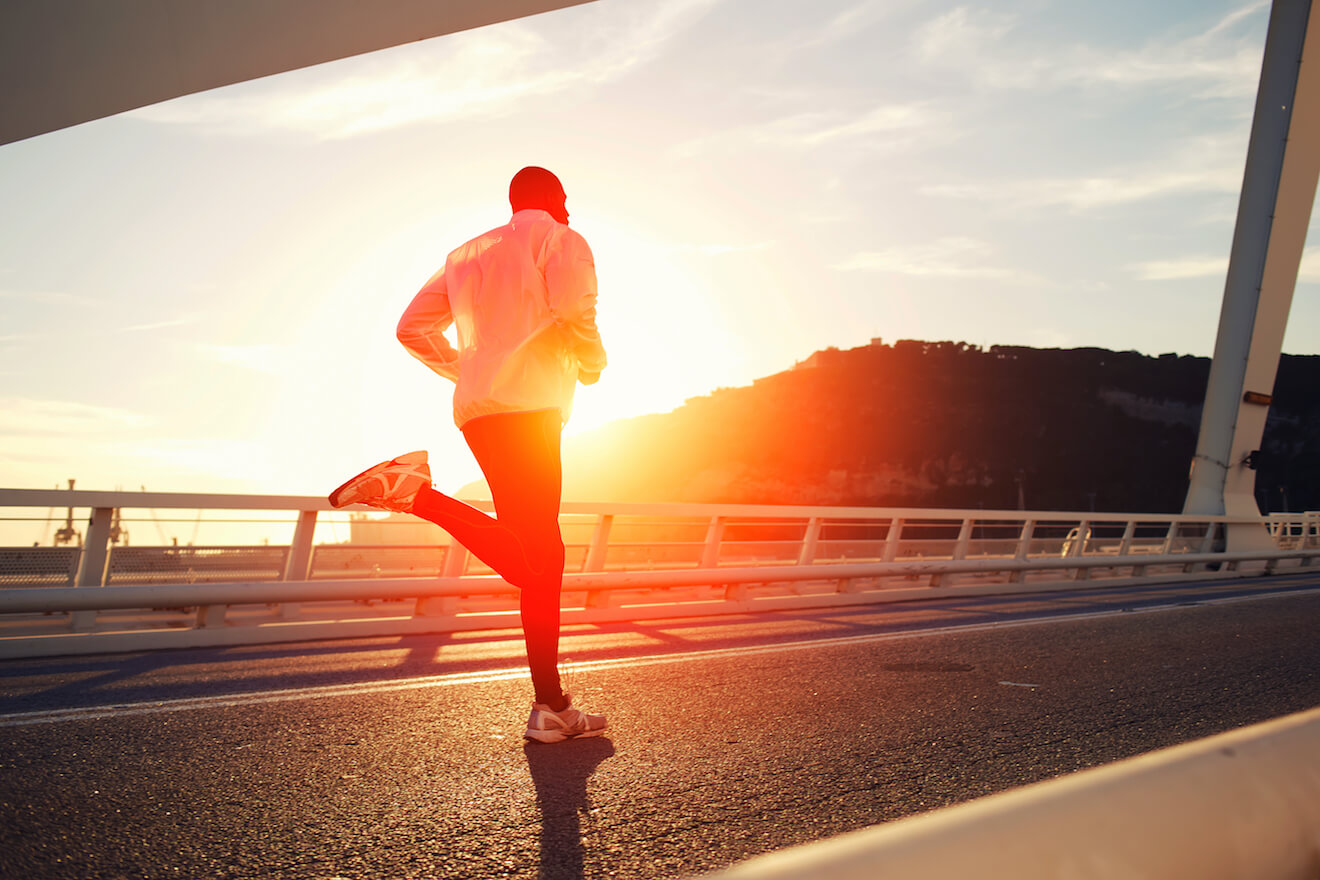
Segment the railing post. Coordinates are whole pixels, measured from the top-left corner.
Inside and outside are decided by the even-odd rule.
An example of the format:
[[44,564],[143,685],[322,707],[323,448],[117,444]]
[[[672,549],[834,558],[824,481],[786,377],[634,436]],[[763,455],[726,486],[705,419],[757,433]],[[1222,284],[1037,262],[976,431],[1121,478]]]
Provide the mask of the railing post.
[[[600,514],[594,531],[592,541],[583,568],[585,572],[598,572],[604,570],[613,518],[613,514]],[[608,590],[599,589],[589,593],[585,602],[587,608],[604,608],[610,606],[613,593]]]
[[[1068,553],[1070,558],[1082,558],[1085,554],[1086,546],[1090,538],[1090,521],[1082,520],[1077,527],[1078,533],[1077,540]],[[1089,580],[1090,570],[1081,566],[1077,566],[1074,573],[1074,580]]]
[[227,609],[227,605],[208,605],[198,607],[196,612],[195,621],[196,628],[203,629],[220,627],[224,625]]
[[[1136,520],[1128,520],[1125,524],[1124,532],[1121,537],[1117,555],[1121,557],[1126,557],[1131,553],[1133,544],[1135,537]],[[1140,566],[1134,565],[1132,571],[1132,577],[1141,576],[1144,572],[1144,566]]]
[[[414,617],[442,617],[454,614],[457,609],[457,597],[451,596],[420,597],[415,604]],[[441,574],[441,578],[456,578],[462,576],[466,568],[468,557],[468,550],[451,537],[446,552]]]
[[[1304,514],[1302,530],[1302,549],[1309,549],[1316,546],[1320,546],[1320,542],[1312,538],[1320,539],[1320,514]],[[1304,556],[1301,560],[1301,567],[1307,567],[1314,563],[1314,556]]]
[[[720,544],[725,530],[726,520],[724,516],[713,516],[709,523],[700,564],[700,568],[711,569],[718,567],[720,552]],[[724,584],[724,602],[736,603],[744,600],[748,589],[747,584]],[[721,586],[716,582],[710,585],[716,587]]]
[[462,577],[466,569],[468,558],[468,551],[459,543],[452,538],[448,546],[442,571],[442,578]]
[[1172,519],[1169,524],[1164,541],[1159,552],[1159,556],[1166,557],[1171,554],[1174,541],[1178,533],[1180,526],[1180,521],[1176,519]]
[[808,565],[815,561],[821,528],[821,521],[819,517],[811,517],[808,522],[797,562],[798,565]]
[[[1179,526],[1177,519],[1171,519],[1167,528],[1164,540],[1157,554],[1157,559],[1162,560],[1168,556]],[[1140,577],[1145,575],[1147,570],[1147,564],[1142,564],[1133,567],[1133,577]]]
[[590,572],[598,572],[604,570],[610,532],[614,518],[612,514],[600,514],[593,535],[592,541],[584,564],[583,571]]
[[[1293,525],[1291,521],[1274,522],[1275,534],[1270,549],[1275,550],[1283,550],[1294,549],[1290,546]],[[1265,564],[1264,571],[1265,575],[1272,575],[1278,570],[1280,559],[1268,559]],[[1282,532],[1282,541],[1278,538]]]
[[[285,581],[305,581],[310,579],[313,551],[313,541],[317,520],[317,510],[300,511],[282,578]],[[300,608],[300,604],[292,601],[280,604],[279,615],[285,619],[297,618]]]
[[[76,583],[77,587],[100,587],[107,583],[110,547],[110,533],[114,512],[113,508],[94,508],[91,512],[86,538],[81,551]],[[70,626],[75,631],[85,631],[91,629],[96,622],[97,610],[72,611]]]
[[885,544],[883,561],[888,562],[892,562],[896,560],[899,548],[904,522],[902,518],[896,517],[891,520]]
[[113,517],[113,508],[94,508],[91,513],[87,535],[83,546],[77,580],[77,586],[82,587],[105,586],[108,566],[110,528]]
[[965,559],[969,548],[971,535],[975,522],[973,518],[970,517],[962,521],[959,534],[953,551],[952,560],[958,560]]
[[[965,559],[969,547],[971,533],[974,526],[974,519],[970,516],[962,521],[959,534],[954,546],[951,559],[955,561]],[[937,572],[931,576],[930,587],[943,586],[946,575]]]
[[414,612],[414,617],[444,617],[453,615],[457,609],[457,598],[452,596],[430,596],[417,599]]
[[720,551],[720,545],[725,528],[726,520],[724,516],[713,516],[709,523],[704,545],[700,568],[714,568],[718,566]]
[[[1217,526],[1212,520],[1205,523],[1205,532],[1198,549],[1198,553],[1205,554],[1212,552],[1214,545],[1215,533]],[[1201,570],[1206,570],[1208,564],[1204,563],[1189,563],[1183,566],[1183,571],[1189,573]]]
[[1118,553],[1119,556],[1126,556],[1130,554],[1132,545],[1135,535],[1136,520],[1128,520],[1125,525],[1125,529],[1121,538]]
[[[1015,560],[1024,561],[1029,557],[1031,542],[1034,536],[1035,520],[1027,519],[1023,523],[1014,557]],[[1021,569],[1010,572],[1009,583],[1020,583],[1025,582],[1026,570]]]

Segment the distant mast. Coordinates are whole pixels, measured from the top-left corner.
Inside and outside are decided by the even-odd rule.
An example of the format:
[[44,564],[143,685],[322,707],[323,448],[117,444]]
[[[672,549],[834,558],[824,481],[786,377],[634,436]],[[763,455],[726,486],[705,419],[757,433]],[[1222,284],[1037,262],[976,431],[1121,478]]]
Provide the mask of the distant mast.
[[[76,543],[80,547],[82,542],[82,535],[73,527],[73,506],[68,506],[66,514],[66,521],[64,526],[56,531],[54,537],[54,546]],[[68,481],[68,490],[73,491],[75,484],[75,479],[71,477]]]

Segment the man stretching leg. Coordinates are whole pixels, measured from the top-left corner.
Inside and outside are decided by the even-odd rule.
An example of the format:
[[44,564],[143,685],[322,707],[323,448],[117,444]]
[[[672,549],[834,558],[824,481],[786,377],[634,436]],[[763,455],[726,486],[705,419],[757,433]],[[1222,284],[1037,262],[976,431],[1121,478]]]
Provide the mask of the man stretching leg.
[[[595,323],[596,279],[592,254],[583,236],[569,229],[566,196],[558,177],[540,167],[527,167],[515,174],[508,192],[513,215],[509,223],[473,239],[449,254],[443,267],[422,287],[398,323],[398,338],[408,351],[439,375],[455,382],[454,417],[488,482],[496,514],[495,518],[433,489],[425,451],[409,453],[370,468],[331,492],[330,501],[336,508],[356,503],[415,514],[439,526],[520,591],[520,611],[535,698],[525,737],[546,743],[602,734],[606,718],[579,711],[562,689],[558,672],[559,615],[565,552],[558,524],[561,484],[560,433],[570,411],[576,383],[595,384],[607,360]],[[457,348],[442,335],[452,323],[456,328]]]

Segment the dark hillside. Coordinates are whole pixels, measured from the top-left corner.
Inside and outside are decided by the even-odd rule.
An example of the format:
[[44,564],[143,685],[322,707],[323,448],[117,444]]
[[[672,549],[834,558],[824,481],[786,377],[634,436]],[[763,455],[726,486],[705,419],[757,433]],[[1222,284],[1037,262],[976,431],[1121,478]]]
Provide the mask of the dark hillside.
[[[1210,360],[1091,349],[1061,350],[995,346],[986,351],[963,343],[900,341],[891,346],[878,343],[846,351],[824,350],[785,372],[689,401],[673,412],[619,422],[572,440],[566,447],[566,497],[575,499],[1010,508],[1054,509],[1168,511],[1182,508]],[[1258,482],[1263,502],[1270,507],[1320,508],[1320,417],[1320,357],[1283,357],[1266,443],[1268,455]]]

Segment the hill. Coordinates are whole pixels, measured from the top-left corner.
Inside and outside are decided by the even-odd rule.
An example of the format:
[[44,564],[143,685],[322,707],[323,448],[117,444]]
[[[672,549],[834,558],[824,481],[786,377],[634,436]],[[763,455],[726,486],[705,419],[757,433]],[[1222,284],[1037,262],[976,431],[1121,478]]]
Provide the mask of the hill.
[[[1011,508],[1169,512],[1182,509],[1210,359],[1168,354],[1157,357],[1089,348],[1067,350],[902,340],[890,346],[881,342],[849,350],[824,349],[786,371],[689,401],[672,412],[619,421],[565,443],[565,498],[587,500]],[[1320,357],[1283,355],[1264,445],[1267,454],[1258,476],[1258,499],[1265,509],[1320,509]]]

